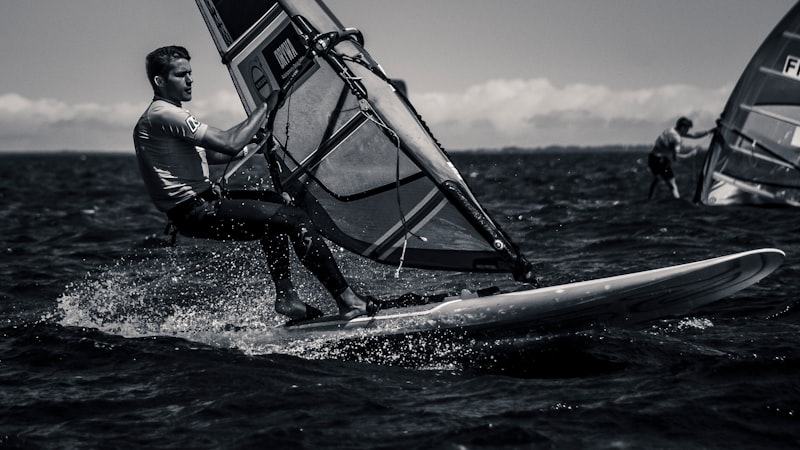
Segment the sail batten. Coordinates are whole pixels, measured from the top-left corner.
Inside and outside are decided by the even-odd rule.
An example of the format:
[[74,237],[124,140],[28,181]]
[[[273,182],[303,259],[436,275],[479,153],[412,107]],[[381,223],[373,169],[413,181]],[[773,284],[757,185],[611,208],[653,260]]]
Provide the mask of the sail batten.
[[764,109],[749,105],[741,104],[740,108],[747,111],[767,117],[789,124],[796,126],[800,126],[800,120],[795,119],[775,113],[769,111]]
[[784,71],[780,71],[767,67],[759,67],[759,71],[764,74],[773,77],[779,77],[785,80],[789,80],[793,82],[800,82],[800,78],[796,76],[791,76],[787,75]]
[[782,160],[759,153],[752,147],[750,149],[746,149],[737,145],[731,145],[730,148],[734,151],[742,153],[750,157],[771,163],[777,165],[792,169],[797,168],[794,165]]
[[731,94],[718,122],[718,126],[707,153],[695,192],[695,201],[710,205],[753,204],[772,204],[794,206],[800,205],[800,2],[788,12],[768,35],[749,62]]
[[788,31],[783,31],[782,36],[788,39],[796,40],[800,41],[800,34]]

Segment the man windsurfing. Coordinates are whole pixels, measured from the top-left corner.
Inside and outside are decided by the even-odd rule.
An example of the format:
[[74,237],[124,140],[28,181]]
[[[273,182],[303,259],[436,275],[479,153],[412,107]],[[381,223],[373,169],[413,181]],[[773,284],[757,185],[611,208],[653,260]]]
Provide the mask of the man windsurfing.
[[693,123],[688,117],[680,117],[676,122],[675,126],[665,130],[658,136],[648,157],[648,166],[653,176],[649,190],[648,199],[652,199],[656,187],[660,178],[664,180],[675,199],[679,199],[680,195],[672,168],[672,162],[680,158],[688,158],[696,155],[696,150],[692,150],[686,153],[681,153],[682,138],[698,139],[715,132],[715,127],[702,132],[690,133]]
[[260,240],[276,287],[275,310],[295,321],[311,319],[322,316],[321,310],[300,301],[290,278],[289,241],[300,260],[320,281],[335,299],[341,319],[348,319],[377,312],[378,305],[370,299],[356,294],[343,277],[329,248],[304,210],[284,203],[280,195],[274,192],[233,191],[222,193],[209,180],[208,164],[225,164],[242,157],[242,150],[265,124],[270,111],[276,107],[277,92],[258,106],[247,119],[227,130],[217,129],[198,120],[181,104],[192,99],[192,72],[189,53],[181,46],[167,46],[155,50],[146,57],[146,71],[155,96],[136,125],[133,136],[139,167],[149,194],[158,209],[165,213],[180,233],[186,236],[219,240]]

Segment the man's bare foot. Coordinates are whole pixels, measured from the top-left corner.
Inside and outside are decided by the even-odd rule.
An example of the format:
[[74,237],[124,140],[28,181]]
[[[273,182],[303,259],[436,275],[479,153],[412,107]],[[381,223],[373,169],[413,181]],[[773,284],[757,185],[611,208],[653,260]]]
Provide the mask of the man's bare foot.
[[287,316],[292,319],[300,319],[306,316],[306,305],[299,300],[299,298],[294,299],[286,298],[276,298],[275,305],[275,310],[280,314]]
[[367,314],[373,315],[378,311],[379,306],[369,299],[366,299],[356,294],[349,286],[343,293],[335,297],[339,310],[339,314],[340,318],[347,320]]
[[276,287],[277,293],[275,303],[275,310],[280,314],[287,316],[293,320],[313,319],[324,315],[320,310],[302,302],[291,284],[281,283],[281,285]]

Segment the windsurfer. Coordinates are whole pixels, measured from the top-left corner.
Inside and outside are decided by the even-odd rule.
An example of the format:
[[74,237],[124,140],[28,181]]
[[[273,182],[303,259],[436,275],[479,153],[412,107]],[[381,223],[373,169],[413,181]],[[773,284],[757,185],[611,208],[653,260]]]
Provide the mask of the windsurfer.
[[679,199],[680,195],[672,168],[670,164],[678,158],[682,159],[692,157],[696,154],[696,149],[683,153],[681,152],[682,138],[698,139],[706,136],[714,132],[715,128],[701,132],[689,133],[694,123],[686,117],[680,117],[676,122],[675,126],[665,130],[658,136],[648,157],[648,165],[653,176],[649,191],[648,199],[652,199],[656,187],[661,177],[670,189],[674,198]]
[[181,105],[191,100],[193,80],[189,54],[184,47],[168,46],[154,50],[146,57],[146,72],[154,92],[154,99],[136,125],[133,136],[139,167],[149,194],[159,210],[163,211],[181,234],[193,237],[220,240],[260,240],[277,291],[275,310],[293,320],[311,319],[321,316],[323,312],[300,301],[291,281],[288,238],[301,262],[313,273],[334,297],[341,318],[348,319],[366,314],[374,314],[378,308],[373,299],[356,294],[343,277],[330,250],[304,210],[288,204],[278,192],[233,191],[224,193],[209,181],[208,164],[224,164],[244,156],[244,148],[265,124],[270,110],[275,109],[277,98],[276,92],[253,111],[247,119],[227,130],[218,129],[201,122]]

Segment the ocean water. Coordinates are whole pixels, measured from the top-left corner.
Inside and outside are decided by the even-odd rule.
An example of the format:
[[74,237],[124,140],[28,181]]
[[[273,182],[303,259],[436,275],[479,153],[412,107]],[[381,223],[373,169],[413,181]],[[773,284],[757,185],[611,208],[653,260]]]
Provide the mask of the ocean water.
[[[428,333],[386,338],[356,336],[341,340],[297,339],[274,328],[284,320],[272,310],[273,289],[256,243],[226,244],[180,238],[173,248],[162,233],[165,221],[147,199],[132,155],[94,154],[0,154],[0,448],[84,449],[117,448],[200,449],[234,448],[351,449],[489,449],[512,448],[665,449],[800,448],[800,222],[797,209],[753,207],[706,207],[669,199],[662,185],[656,201],[645,202],[650,179],[642,151],[554,149],[550,151],[452,154],[476,195],[538,267],[543,284],[552,285],[683,263],[761,247],[777,247],[788,253],[785,263],[762,282],[689,316],[657,321],[634,328],[615,328],[597,324],[577,330],[547,333]],[[514,285],[507,276],[407,270],[394,279],[394,267],[379,266],[336,248],[343,271],[357,289],[385,297],[405,292]],[[334,307],[316,281],[298,268],[296,281],[302,296],[330,313]],[[683,194],[690,198],[697,161],[676,165]]]

